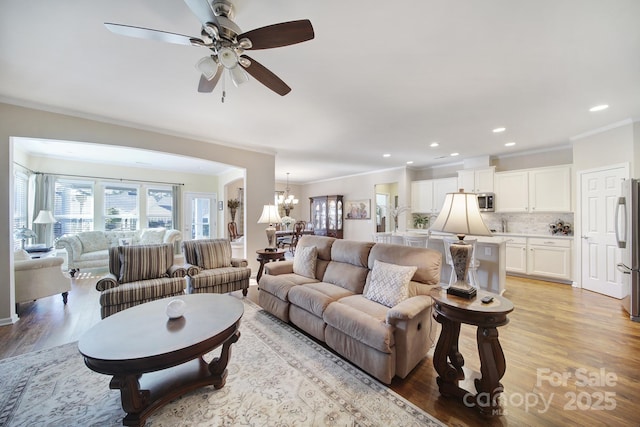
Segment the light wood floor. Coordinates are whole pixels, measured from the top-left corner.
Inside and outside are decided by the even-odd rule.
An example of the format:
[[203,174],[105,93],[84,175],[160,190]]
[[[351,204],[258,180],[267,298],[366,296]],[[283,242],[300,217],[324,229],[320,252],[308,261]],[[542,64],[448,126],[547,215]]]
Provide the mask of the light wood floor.
[[[511,299],[515,306],[508,325],[498,328],[507,363],[507,371],[501,382],[504,386],[504,415],[490,419],[480,417],[476,409],[439,395],[432,360],[427,358],[404,380],[395,379],[390,388],[450,426],[640,426],[640,412],[637,405],[640,398],[640,323],[631,322],[617,300],[566,285],[509,277],[505,297]],[[97,276],[74,279],[68,305],[64,308],[60,295],[21,305],[21,318],[15,325],[0,327],[0,358],[5,358],[78,340],[82,333],[99,320],[98,292],[94,288]],[[480,369],[475,340],[476,329],[463,324],[459,345],[465,360],[465,388],[473,390],[468,379],[476,377]],[[252,285],[248,297],[256,302],[258,290]],[[555,385],[550,379],[559,379]]]

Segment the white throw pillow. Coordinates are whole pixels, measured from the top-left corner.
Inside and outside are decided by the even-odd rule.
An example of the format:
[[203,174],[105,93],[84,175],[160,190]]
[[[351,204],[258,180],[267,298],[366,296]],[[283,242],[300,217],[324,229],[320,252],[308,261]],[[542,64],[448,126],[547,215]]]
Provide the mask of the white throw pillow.
[[417,266],[403,266],[381,262],[375,259],[371,275],[370,282],[365,297],[370,300],[380,303],[388,307],[392,307],[409,297],[409,284],[417,269]]
[[293,263],[293,272],[296,274],[313,279],[315,279],[316,264],[317,258],[317,248],[313,245],[308,247],[299,247],[296,249]]

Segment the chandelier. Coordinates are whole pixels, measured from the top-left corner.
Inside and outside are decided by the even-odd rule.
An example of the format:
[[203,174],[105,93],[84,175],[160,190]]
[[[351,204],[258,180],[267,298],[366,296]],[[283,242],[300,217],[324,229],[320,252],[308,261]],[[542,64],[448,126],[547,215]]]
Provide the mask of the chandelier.
[[281,205],[284,211],[286,216],[289,216],[291,210],[293,210],[294,206],[298,204],[299,200],[295,198],[294,194],[290,194],[289,179],[289,173],[287,173],[287,185],[285,189],[285,193],[278,195],[277,201],[278,205]]

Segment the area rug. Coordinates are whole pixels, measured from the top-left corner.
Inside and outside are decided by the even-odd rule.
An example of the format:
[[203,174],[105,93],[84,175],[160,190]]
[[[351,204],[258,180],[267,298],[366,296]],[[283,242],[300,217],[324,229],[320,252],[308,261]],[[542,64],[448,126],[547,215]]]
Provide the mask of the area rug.
[[[415,406],[385,386],[298,331],[245,300],[240,339],[232,348],[226,385],[220,389],[205,387],[189,393],[167,405],[148,418],[146,426],[431,426],[444,426],[441,422]],[[60,346],[0,361],[0,426],[121,426],[124,413],[121,407],[119,390],[109,390],[110,377],[93,372],[86,367],[75,343]],[[216,355],[215,351],[206,356],[207,360]]]

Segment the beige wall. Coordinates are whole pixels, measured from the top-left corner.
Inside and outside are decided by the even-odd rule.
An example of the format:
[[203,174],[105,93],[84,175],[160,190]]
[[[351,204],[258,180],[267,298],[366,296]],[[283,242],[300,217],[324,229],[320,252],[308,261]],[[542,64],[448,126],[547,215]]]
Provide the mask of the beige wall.
[[[406,206],[410,205],[410,182],[405,168],[399,168],[390,170],[323,181],[309,184],[304,186],[302,195],[306,198],[315,196],[343,194],[345,202],[349,200],[370,199],[372,210],[375,205],[375,184],[398,183],[399,206]],[[367,241],[372,241],[372,235],[376,230],[374,213],[370,220],[344,220],[344,239]],[[410,221],[410,214],[403,214],[399,219],[400,229],[406,229],[402,225]],[[307,205],[307,218],[309,213]]]
[[624,163],[632,163],[634,158],[634,126],[631,122],[615,128],[580,138],[575,140],[573,146],[573,158],[574,170],[577,172],[609,165]]
[[[0,209],[0,243],[0,274],[0,325],[10,323],[16,320],[15,309],[12,238],[13,198],[13,176],[11,172],[13,164],[13,150],[9,140],[14,136],[54,139],[126,146],[202,158],[246,169],[246,202],[247,218],[258,218],[263,204],[271,202],[274,191],[275,155],[260,153],[208,142],[200,141],[65,115],[0,103],[0,200],[5,201]],[[264,246],[264,228],[252,221],[247,221],[247,253],[249,254]],[[257,270],[257,263],[251,255],[248,259],[254,275]]]

